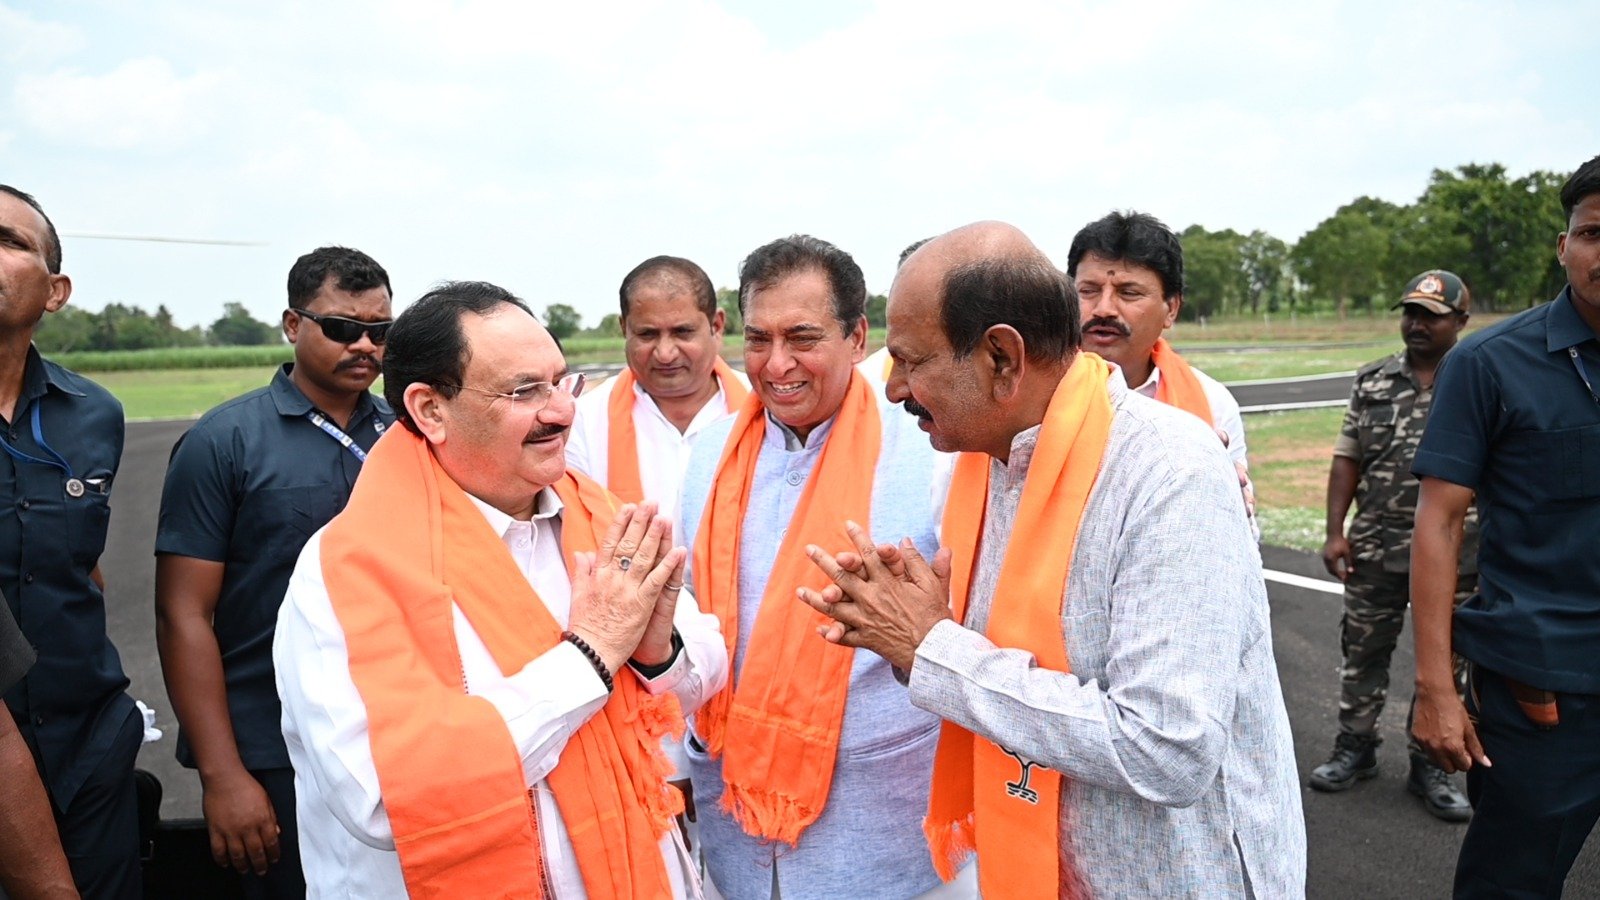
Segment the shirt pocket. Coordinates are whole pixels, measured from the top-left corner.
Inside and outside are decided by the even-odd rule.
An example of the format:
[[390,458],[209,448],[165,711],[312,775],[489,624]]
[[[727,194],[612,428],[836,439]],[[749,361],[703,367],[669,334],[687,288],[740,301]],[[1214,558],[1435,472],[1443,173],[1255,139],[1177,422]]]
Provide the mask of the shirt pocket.
[[[327,484],[263,489],[251,493],[242,507],[238,527],[245,529],[247,538],[243,545],[261,548],[283,541],[294,541],[294,552],[334,515],[336,501],[333,488]],[[236,534],[235,545],[241,544]]]
[[96,565],[105,548],[110,518],[109,494],[93,489],[86,490],[81,496],[73,497],[63,487],[63,494],[70,524],[69,544],[73,563],[90,568]]
[[1512,476],[1533,498],[1557,501],[1584,500],[1600,496],[1600,424],[1582,427],[1557,430],[1515,432],[1505,439],[1505,458],[1516,461]]
[[1357,421],[1357,428],[1360,442],[1363,448],[1386,445],[1393,433],[1398,420],[1398,409],[1393,403],[1380,403],[1363,407]]

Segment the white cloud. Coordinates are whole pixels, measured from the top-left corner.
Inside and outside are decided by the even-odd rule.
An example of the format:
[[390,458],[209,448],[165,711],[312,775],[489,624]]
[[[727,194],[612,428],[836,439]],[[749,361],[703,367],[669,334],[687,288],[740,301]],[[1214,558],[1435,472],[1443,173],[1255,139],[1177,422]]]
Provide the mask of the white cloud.
[[186,78],[178,76],[165,59],[147,57],[128,61],[102,75],[85,74],[70,68],[42,75],[24,75],[14,88],[14,101],[22,121],[56,143],[113,151],[177,149],[207,131],[214,105],[221,100],[222,77],[205,71]]
[[21,11],[0,3],[0,34],[5,36],[0,42],[0,61],[19,66],[37,65],[69,56],[81,50],[85,43],[82,33],[76,28],[56,22],[40,21]]

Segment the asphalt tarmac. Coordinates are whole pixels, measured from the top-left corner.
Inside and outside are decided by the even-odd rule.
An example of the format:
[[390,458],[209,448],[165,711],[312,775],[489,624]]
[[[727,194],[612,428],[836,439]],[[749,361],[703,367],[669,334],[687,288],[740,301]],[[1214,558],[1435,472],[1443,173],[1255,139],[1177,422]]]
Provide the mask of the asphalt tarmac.
[[[1407,765],[1404,704],[1409,700],[1413,661],[1408,627],[1393,660],[1394,702],[1381,720],[1380,775],[1342,794],[1328,795],[1302,790],[1309,846],[1308,896],[1312,898],[1424,898],[1448,896],[1456,853],[1464,827],[1435,821],[1404,789]],[[163,686],[154,637],[152,548],[162,482],[170,446],[191,424],[185,421],[130,423],[122,466],[112,499],[110,535],[101,566],[107,581],[109,628],[132,684],[130,694],[154,708],[166,738],[143,748],[138,764],[159,776],[165,787],[163,817],[184,818],[200,815],[200,791],[196,774],[177,765],[173,753],[176,724]],[[1334,736],[1339,664],[1338,629],[1341,601],[1336,593],[1269,581],[1277,661],[1291,723],[1302,781],[1328,754]],[[1567,897],[1600,897],[1600,851],[1591,840],[1568,881]],[[1264,547],[1266,569],[1325,580],[1319,560],[1309,554]]]

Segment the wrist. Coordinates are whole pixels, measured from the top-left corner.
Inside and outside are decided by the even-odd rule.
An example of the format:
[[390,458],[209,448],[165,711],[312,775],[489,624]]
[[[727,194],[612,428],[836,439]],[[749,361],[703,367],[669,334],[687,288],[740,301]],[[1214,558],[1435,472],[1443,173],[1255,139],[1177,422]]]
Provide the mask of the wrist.
[[675,659],[682,646],[682,640],[675,626],[665,641],[655,642],[642,642],[627,662],[638,667],[649,669],[661,669],[670,665]]
[[608,695],[614,690],[614,682],[613,678],[617,664],[608,658],[585,637],[569,629],[561,634],[562,639],[576,648],[594,669],[596,674],[602,682]]

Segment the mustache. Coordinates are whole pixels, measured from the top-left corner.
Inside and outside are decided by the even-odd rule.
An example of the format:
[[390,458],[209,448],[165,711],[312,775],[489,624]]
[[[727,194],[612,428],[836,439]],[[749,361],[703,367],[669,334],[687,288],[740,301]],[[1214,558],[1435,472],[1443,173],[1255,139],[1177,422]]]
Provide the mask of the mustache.
[[543,426],[529,433],[525,438],[525,442],[535,442],[544,440],[566,432],[570,426],[553,424]]
[[361,353],[344,360],[336,364],[335,371],[341,370],[353,367],[360,364],[366,364],[381,369],[381,364],[373,354]]
[[922,419],[932,420],[931,412],[911,398],[907,398],[902,404],[906,412]]
[[1118,319],[1110,317],[1096,317],[1089,320],[1081,326],[1084,331],[1097,327],[1104,327],[1113,329],[1125,337],[1131,336],[1131,330],[1126,324]]

